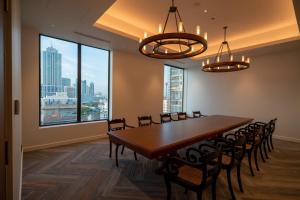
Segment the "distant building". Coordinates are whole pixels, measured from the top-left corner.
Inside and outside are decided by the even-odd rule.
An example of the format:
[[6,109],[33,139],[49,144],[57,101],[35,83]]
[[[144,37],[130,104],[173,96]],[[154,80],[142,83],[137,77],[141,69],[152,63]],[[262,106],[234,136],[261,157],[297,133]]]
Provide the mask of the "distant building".
[[83,96],[87,96],[87,82],[88,81],[84,80],[82,81],[81,82],[81,95]]
[[95,96],[94,85],[93,81],[92,83],[91,81],[89,88],[89,96],[93,96],[91,97]]
[[69,78],[64,78],[63,76],[62,81],[62,88],[64,88],[65,86],[69,86],[67,87],[71,86],[71,79]]
[[72,86],[65,86],[64,89],[65,94],[66,93],[69,98],[76,98],[76,88]]
[[62,92],[63,89],[62,84],[62,54],[59,53],[56,49],[52,47],[48,47],[45,51],[42,52],[42,63],[43,61],[42,70],[42,78],[41,83],[42,89],[41,87],[42,93],[42,97],[51,96],[55,95],[57,91],[58,92]]

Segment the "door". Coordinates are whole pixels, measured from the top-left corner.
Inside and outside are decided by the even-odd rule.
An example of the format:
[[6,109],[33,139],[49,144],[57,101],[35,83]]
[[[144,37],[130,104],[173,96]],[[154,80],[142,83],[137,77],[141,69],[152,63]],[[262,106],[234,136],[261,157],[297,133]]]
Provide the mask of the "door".
[[4,1],[1,1],[0,8],[0,199],[5,199],[5,187],[6,183],[5,176],[5,156],[6,152],[4,133],[5,133],[4,126]]

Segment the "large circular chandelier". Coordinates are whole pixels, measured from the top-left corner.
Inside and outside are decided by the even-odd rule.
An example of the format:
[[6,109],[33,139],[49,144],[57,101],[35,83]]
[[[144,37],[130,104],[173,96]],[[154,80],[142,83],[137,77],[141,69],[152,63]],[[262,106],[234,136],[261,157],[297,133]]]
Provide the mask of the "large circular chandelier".
[[[144,38],[140,40],[139,50],[142,54],[152,58],[165,59],[179,59],[191,57],[198,55],[206,51],[207,47],[207,33],[205,32],[203,37],[201,36],[200,31],[200,26],[196,26],[196,34],[187,33],[186,31],[177,7],[174,4],[174,0],[172,0],[172,4],[169,10],[164,26],[159,23],[158,34],[148,37],[148,35],[145,31]],[[171,14],[173,14],[175,18],[176,26],[176,32],[165,33],[168,21]]]
[[[224,32],[224,40],[221,44],[219,48],[218,52],[214,59],[212,63],[211,64],[209,59],[206,59],[208,60],[202,62],[202,70],[205,72],[230,72],[244,70],[249,68],[250,66],[250,58],[245,59],[245,56],[242,56],[240,61],[234,59],[230,49],[229,44],[226,39],[226,35],[227,27],[226,25],[224,28],[223,26]],[[223,53],[224,47],[227,48],[227,55],[223,56],[225,52],[226,55],[226,49]]]

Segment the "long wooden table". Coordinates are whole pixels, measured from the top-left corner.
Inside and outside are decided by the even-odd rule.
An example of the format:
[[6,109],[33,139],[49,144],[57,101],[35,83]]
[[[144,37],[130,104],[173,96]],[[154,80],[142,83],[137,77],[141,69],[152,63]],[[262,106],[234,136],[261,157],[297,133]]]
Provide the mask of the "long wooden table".
[[239,127],[252,121],[254,119],[229,116],[214,115],[211,116],[196,118],[168,123],[130,129],[125,130],[108,132],[109,137],[112,142],[120,145],[124,145],[130,149],[150,159],[154,159],[195,143],[212,137]]

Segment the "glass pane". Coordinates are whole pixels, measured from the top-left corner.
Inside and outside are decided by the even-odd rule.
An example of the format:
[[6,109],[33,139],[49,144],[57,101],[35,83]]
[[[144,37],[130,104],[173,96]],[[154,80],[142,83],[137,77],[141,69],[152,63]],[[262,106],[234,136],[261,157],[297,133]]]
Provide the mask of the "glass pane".
[[106,119],[108,118],[108,80],[109,58],[109,51],[91,47],[86,46],[82,46],[81,53],[81,115],[81,121],[90,121]]
[[40,87],[40,104],[41,102],[40,119],[41,125],[47,125],[68,123],[77,121],[77,91],[76,87],[77,77],[77,44],[44,36],[41,36],[40,41]]
[[183,106],[183,78],[184,74],[183,73],[183,69],[172,67],[165,65],[164,68],[164,92],[163,107],[163,111],[164,113],[175,112],[181,112],[183,109],[182,104]]

